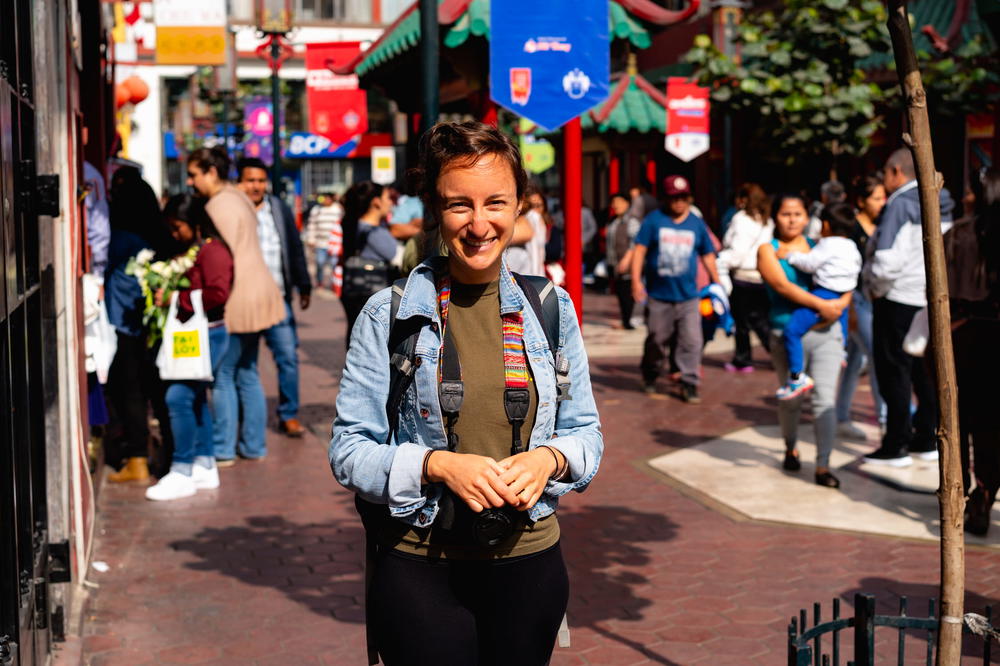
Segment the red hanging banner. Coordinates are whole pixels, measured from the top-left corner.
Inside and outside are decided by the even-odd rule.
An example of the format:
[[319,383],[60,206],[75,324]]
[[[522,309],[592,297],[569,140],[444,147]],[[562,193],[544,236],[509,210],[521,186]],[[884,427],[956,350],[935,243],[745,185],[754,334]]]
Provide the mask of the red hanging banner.
[[355,58],[360,51],[360,42],[339,42],[333,43],[307,44],[306,59],[307,74],[306,78],[309,114],[309,125],[311,133],[323,136],[335,144],[342,144],[366,132],[368,128],[366,91],[359,89],[357,75],[337,75],[331,70],[335,66],[343,66]]
[[710,116],[709,89],[688,81],[683,77],[669,77],[667,87],[667,132],[665,142],[665,149],[683,161],[689,161],[709,150],[709,120]]

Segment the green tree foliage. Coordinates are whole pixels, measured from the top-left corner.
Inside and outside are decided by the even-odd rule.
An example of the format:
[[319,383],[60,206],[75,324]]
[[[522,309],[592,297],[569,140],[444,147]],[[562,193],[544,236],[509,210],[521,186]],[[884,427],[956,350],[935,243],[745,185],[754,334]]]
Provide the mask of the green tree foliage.
[[979,35],[948,53],[940,54],[921,51],[917,53],[918,61],[928,98],[929,109],[936,114],[948,116],[960,116],[970,113],[984,112],[1000,100],[1000,57],[984,35]]
[[710,87],[713,101],[726,110],[751,112],[763,148],[770,148],[787,163],[794,163],[800,155],[861,154],[867,150],[871,136],[881,124],[875,107],[887,94],[877,85],[867,80],[860,64],[870,55],[890,50],[883,3],[877,0],[787,0],[779,12],[766,11],[749,14],[737,30],[738,60],[721,53],[706,34],[697,37],[685,60],[695,66],[695,76],[700,83]]

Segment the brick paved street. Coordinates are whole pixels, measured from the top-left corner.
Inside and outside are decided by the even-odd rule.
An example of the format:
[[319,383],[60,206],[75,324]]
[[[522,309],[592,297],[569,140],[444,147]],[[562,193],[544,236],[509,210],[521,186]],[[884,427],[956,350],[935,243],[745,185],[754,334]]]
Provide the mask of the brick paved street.
[[[733,519],[696,501],[645,465],[644,460],[748,425],[774,422],[773,406],[763,400],[774,389],[770,372],[734,377],[723,372],[721,358],[707,359],[702,405],[692,407],[666,395],[647,397],[636,391],[636,359],[607,357],[592,362],[592,373],[605,431],[606,458],[588,493],[566,498],[559,509],[572,587],[569,615],[573,647],[556,650],[553,665],[685,664],[784,664],[786,627],[789,617],[803,607],[838,597],[848,603],[859,589],[879,595],[881,612],[893,612],[899,595],[908,595],[915,613],[926,609],[927,598],[936,594],[938,550],[933,544],[812,529],[756,524]],[[143,500],[142,488],[103,485],[94,560],[108,563],[109,572],[89,571],[88,580],[96,584],[86,607],[82,651],[86,664],[363,664],[362,534],[349,493],[334,483],[326,459],[326,446],[343,354],[341,309],[336,300],[314,299],[315,306],[301,317],[303,420],[313,432],[298,441],[270,432],[267,460],[222,470],[222,488],[160,505]],[[1000,597],[1000,553],[972,549],[966,558],[970,611]],[[610,316],[610,299],[588,295],[588,317]],[[262,351],[265,386],[273,407],[275,385],[269,352]],[[896,635],[887,633],[878,639],[885,649]]]

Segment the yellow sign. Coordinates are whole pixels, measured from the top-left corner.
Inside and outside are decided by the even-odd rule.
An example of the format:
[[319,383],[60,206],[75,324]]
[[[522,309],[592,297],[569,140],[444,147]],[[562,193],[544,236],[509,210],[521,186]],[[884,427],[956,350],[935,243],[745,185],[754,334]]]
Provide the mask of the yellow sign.
[[173,334],[173,358],[196,358],[200,356],[200,343],[198,331],[188,331],[186,332],[177,332]]
[[172,26],[157,26],[156,60],[159,65],[224,65],[226,61],[226,26],[188,26],[184,27]]

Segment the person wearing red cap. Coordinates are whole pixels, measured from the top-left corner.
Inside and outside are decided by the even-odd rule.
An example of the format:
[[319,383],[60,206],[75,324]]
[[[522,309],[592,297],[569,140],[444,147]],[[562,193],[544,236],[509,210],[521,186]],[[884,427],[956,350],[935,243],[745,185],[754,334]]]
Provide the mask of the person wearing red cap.
[[715,250],[704,221],[691,211],[691,189],[686,178],[674,174],[663,180],[664,202],[659,208],[647,214],[635,239],[634,255],[631,267],[634,299],[646,303],[648,333],[640,366],[644,392],[655,392],[655,382],[668,355],[669,340],[676,330],[678,338],[675,360],[681,373],[681,397],[688,403],[698,403],[699,370],[703,341],[701,318],[698,307],[697,271],[699,257],[713,282],[719,282],[715,258]]

